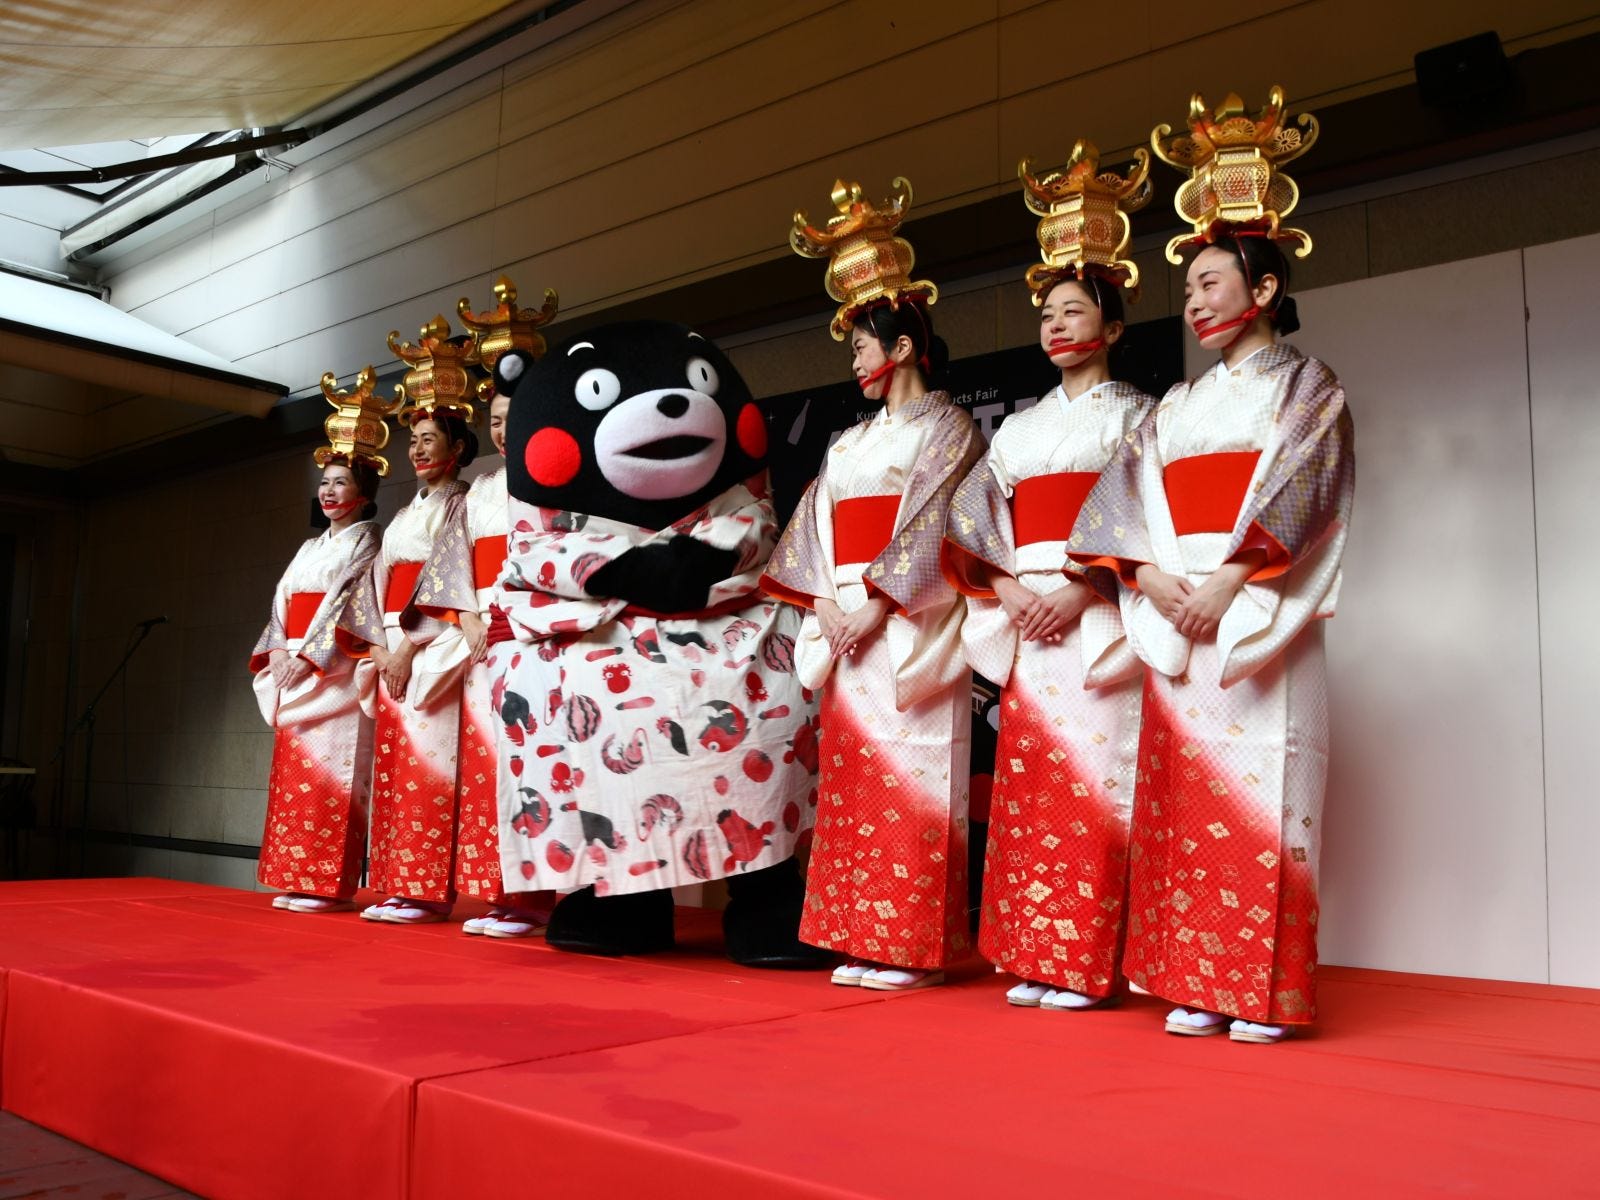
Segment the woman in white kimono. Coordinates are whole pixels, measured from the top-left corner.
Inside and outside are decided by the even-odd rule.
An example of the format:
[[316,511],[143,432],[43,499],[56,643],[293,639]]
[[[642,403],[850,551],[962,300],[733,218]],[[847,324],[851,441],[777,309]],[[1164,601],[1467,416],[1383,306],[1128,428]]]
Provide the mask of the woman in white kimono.
[[1061,371],[1061,383],[1032,408],[1008,418],[953,500],[945,550],[946,573],[969,600],[962,636],[970,666],[1002,688],[979,942],[980,953],[1022,980],[1006,994],[1010,1004],[1061,1010],[1093,1007],[1114,992],[1126,881],[1127,839],[1133,799],[1142,671],[1124,636],[1114,594],[1100,596],[1067,558],[1067,541],[1080,504],[1123,438],[1139,425],[1155,402],[1136,388],[1111,380],[1107,355],[1122,333],[1122,307],[1116,285],[1088,273],[1050,288],[1041,307],[1040,343]]
[[944,966],[968,949],[966,880],[970,677],[959,646],[964,603],[939,570],[939,553],[951,496],[982,450],[971,418],[926,381],[948,358],[925,310],[937,293],[930,283],[910,283],[911,247],[893,235],[910,200],[909,186],[897,179],[900,194],[883,210],[861,200],[859,187],[836,184],[833,197],[840,214],[819,231],[797,214],[792,244],[809,257],[832,256],[829,293],[846,301],[832,323],[836,338],[850,335],[853,371],[866,399],[884,402],[883,412],[840,435],[783,535],[762,582],[771,594],[808,609],[795,652],[802,683],[822,689],[819,800],[800,939],[849,957],[832,975],[833,983],[893,991],[942,983]]
[[378,475],[372,464],[350,454],[327,458],[317,493],[317,507],[328,528],[302,545],[276,588],[271,616],[249,660],[261,713],[276,734],[258,876],[263,885],[285,889],[272,906],[294,912],[319,913],[349,910],[360,881],[365,846],[372,763],[375,672],[370,662],[347,655],[335,633],[348,622],[352,598],[370,571],[381,538],[373,517]]
[[[1217,366],[1171,389],[1132,444],[1110,464],[1084,506],[1072,542],[1078,561],[1113,567],[1123,579],[1123,619],[1133,648],[1148,665],[1131,856],[1128,937],[1123,970],[1135,984],[1177,1005],[1165,1018],[1170,1033],[1197,1037],[1227,1030],[1234,1041],[1270,1043],[1314,1019],[1318,863],[1329,738],[1322,619],[1334,615],[1354,486],[1353,427],[1342,389],[1329,367],[1276,340],[1298,328],[1287,263],[1274,239],[1310,241],[1267,208],[1261,221],[1241,226],[1196,219],[1204,244],[1188,266],[1183,319],[1202,347],[1219,355]],[[1241,105],[1230,96],[1199,155],[1189,142],[1184,165],[1204,165]],[[1265,145],[1274,146],[1283,97],[1274,89],[1274,102],[1254,122]],[[1197,96],[1190,125],[1209,121]],[[1157,150],[1174,162],[1180,151],[1158,141]]]
[[[477,439],[458,413],[439,406],[411,410],[409,456],[419,483],[418,495],[397,514],[386,529],[362,609],[363,635],[369,638],[380,677],[368,884],[386,898],[360,912],[365,919],[403,924],[444,921],[453,905],[459,733],[463,680],[472,648],[487,640],[475,603],[442,616],[430,616],[416,604],[424,570],[442,569],[434,547],[447,532],[464,554],[467,486],[457,477],[476,453]],[[470,573],[470,560],[457,567]]]
[[[1060,382],[1036,406],[1008,417],[953,499],[944,550],[946,575],[969,599],[962,640],[972,668],[1002,688],[979,936],[980,953],[1021,980],[1005,994],[1009,1004],[1060,1011],[1091,1008],[1113,995],[1121,939],[1139,718],[1141,665],[1124,638],[1114,586],[1099,594],[1067,556],[1067,541],[1081,504],[1103,467],[1155,404],[1151,397],[1111,378],[1110,356],[1124,333],[1123,288],[1137,288],[1138,268],[1123,258],[1131,234],[1125,214],[1149,201],[1148,154],[1141,154],[1127,179],[1100,170],[1096,147],[1080,140],[1066,169],[1035,179],[1026,160],[1019,167],[1029,209],[1042,217],[1038,233],[1044,259],[1025,277],[1040,312],[1040,346],[1060,372]],[[1085,205],[1110,218],[1086,222]]]
[[[468,660],[461,699],[454,867],[456,892],[490,903],[488,914],[463,921],[463,934],[521,939],[544,931],[556,897],[550,892],[507,892],[502,885],[496,730],[500,723],[493,700],[494,683],[503,673],[500,650],[513,636],[500,603],[499,578],[507,556],[509,526],[506,475],[503,464],[477,477],[466,492],[464,520],[448,524],[436,541],[416,597],[417,608],[426,616],[448,621],[457,611],[476,610],[479,620],[467,642]],[[502,460],[505,456],[505,420],[511,397],[496,393],[489,408],[489,439]]]

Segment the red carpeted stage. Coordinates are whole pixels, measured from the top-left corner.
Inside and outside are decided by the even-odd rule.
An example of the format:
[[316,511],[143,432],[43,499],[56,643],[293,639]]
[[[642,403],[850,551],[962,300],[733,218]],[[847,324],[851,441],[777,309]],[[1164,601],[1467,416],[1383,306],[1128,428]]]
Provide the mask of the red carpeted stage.
[[1003,982],[973,962],[946,987],[899,997],[829,986],[823,975],[745,972],[720,958],[713,915],[685,911],[683,949],[651,960],[609,961],[562,955],[541,944],[463,937],[456,925],[409,928],[271,911],[268,896],[156,879],[0,884],[0,1102],[4,1108],[209,1197],[455,1200],[464,1196],[653,1197],[1004,1197],[1099,1189],[1118,1196],[1600,1195],[1600,991],[1326,968],[1321,1022],[1314,1035],[1272,1048],[1162,1035],[1160,1002],[1134,997],[1113,1010],[1076,1014],[1006,1008]]

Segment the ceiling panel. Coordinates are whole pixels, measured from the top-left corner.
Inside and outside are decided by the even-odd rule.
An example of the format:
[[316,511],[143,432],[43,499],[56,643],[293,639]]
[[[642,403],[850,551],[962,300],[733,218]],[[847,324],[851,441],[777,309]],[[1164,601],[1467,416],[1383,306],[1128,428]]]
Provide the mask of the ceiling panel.
[[507,0],[345,0],[336,5],[317,0],[127,0],[20,0],[0,6],[0,149],[57,146],[283,124],[508,6]]

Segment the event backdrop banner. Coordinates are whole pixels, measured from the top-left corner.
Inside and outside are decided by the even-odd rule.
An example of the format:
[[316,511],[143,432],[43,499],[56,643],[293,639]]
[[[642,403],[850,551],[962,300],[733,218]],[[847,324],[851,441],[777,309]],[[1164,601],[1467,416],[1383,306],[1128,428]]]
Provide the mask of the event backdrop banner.
[[[853,378],[836,384],[769,397],[762,401],[770,428],[770,466],[779,518],[786,523],[832,443],[850,426],[873,415],[879,406],[863,399]],[[1057,383],[1059,374],[1037,345],[1004,350],[954,361],[941,383],[956,403],[969,411],[987,441],[1008,415],[1031,407]],[[1113,375],[1158,398],[1183,378],[1182,322],[1177,316],[1130,325],[1112,358]],[[971,780],[971,820],[977,827],[987,823],[998,722],[998,690],[988,679],[973,677],[973,730]],[[981,892],[982,830],[971,838],[973,906]],[[848,374],[848,351],[839,347],[841,374]]]

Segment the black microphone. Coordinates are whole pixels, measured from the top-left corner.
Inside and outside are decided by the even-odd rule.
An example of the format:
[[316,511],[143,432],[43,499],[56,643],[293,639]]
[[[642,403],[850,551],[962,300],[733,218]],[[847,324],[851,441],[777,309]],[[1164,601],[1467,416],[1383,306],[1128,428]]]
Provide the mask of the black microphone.
[[167,623],[169,619],[167,616],[163,615],[137,622],[137,627],[147,631],[156,625]]

